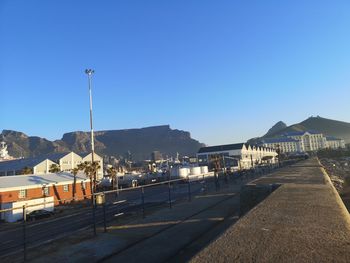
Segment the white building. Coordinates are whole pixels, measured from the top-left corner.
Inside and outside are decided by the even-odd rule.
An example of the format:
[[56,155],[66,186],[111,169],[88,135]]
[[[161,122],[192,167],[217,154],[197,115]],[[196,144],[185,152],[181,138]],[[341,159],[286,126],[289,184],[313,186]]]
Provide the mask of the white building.
[[301,142],[298,140],[286,137],[280,137],[278,138],[268,138],[263,140],[263,146],[272,148],[278,150],[276,149],[280,149],[281,152],[287,153],[302,152],[302,149]]
[[253,167],[256,165],[264,163],[275,163],[277,154],[276,152],[270,148],[265,147],[253,146],[243,143],[236,143],[238,144],[221,145],[208,147],[204,147],[200,148],[197,154],[198,164],[201,165],[207,165],[211,168],[213,168],[212,163],[212,158],[218,155],[222,157],[222,156],[226,156],[224,164],[221,157],[221,167],[236,167],[239,169],[248,169]]
[[283,134],[281,137],[273,138],[267,138],[262,141],[262,145],[266,147],[271,147],[275,149],[280,148],[281,152],[288,153],[306,152],[315,151],[326,148],[330,148],[334,149],[341,148],[345,148],[345,144],[344,140],[333,137],[325,137],[322,133],[314,131],[304,131],[302,132],[291,132]]
[[[70,172],[74,168],[75,168],[81,163],[86,161],[91,162],[91,154],[84,154],[83,157],[73,152],[67,152],[65,153],[55,153],[44,155],[39,157],[19,159],[7,161],[0,162],[0,176],[21,175],[24,168],[30,168],[32,174],[46,174],[50,172],[50,169],[53,164],[59,165],[60,171],[65,172]],[[103,158],[95,153],[94,157],[94,161],[98,161],[101,167],[97,173],[97,179],[99,180],[103,178]]]
[[6,143],[2,141],[1,143],[0,141],[0,162],[2,161],[6,161],[15,159],[14,157],[10,156],[8,152]]
[[336,149],[341,148],[345,148],[345,141],[342,139],[337,138],[332,136],[328,136],[326,137],[327,143],[327,148]]

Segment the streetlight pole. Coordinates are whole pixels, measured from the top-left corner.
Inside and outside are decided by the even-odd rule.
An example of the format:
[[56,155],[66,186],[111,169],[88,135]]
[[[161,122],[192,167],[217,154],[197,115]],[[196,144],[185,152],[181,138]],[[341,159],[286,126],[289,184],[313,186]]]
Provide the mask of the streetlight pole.
[[[94,163],[94,139],[93,124],[93,120],[92,101],[92,75],[94,72],[94,70],[90,69],[86,69],[85,72],[88,76],[89,95],[90,103],[90,123],[91,141],[91,152],[92,156],[91,161],[92,159],[92,166]],[[92,193],[96,192],[95,191],[96,181],[96,173],[95,171],[93,178],[93,189],[91,189]]]

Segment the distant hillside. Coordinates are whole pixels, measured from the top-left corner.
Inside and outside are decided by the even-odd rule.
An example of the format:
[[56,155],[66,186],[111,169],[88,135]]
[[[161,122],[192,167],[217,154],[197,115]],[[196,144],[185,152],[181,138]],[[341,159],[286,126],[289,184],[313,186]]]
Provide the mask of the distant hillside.
[[[191,138],[190,133],[185,131],[171,129],[168,125],[135,129],[99,131],[95,132],[95,148],[96,152],[102,155],[115,156],[123,155],[130,150],[134,160],[140,160],[149,159],[151,152],[157,150],[166,155],[175,156],[177,152],[181,155],[194,155],[203,144]],[[90,133],[78,131],[64,134],[61,140],[51,141],[38,137],[34,137],[28,136],[21,132],[5,130],[0,134],[0,140],[4,140],[7,143],[9,152],[12,156],[17,157],[23,156],[26,157],[36,156],[53,152],[60,152],[73,151],[78,153],[90,151]]]
[[333,136],[344,139],[346,143],[350,143],[350,123],[334,120],[323,118],[318,116],[316,117],[311,117],[297,124],[292,125],[284,128],[283,129],[279,129],[273,132],[270,132],[271,128],[268,133],[262,137],[251,139],[250,142],[258,141],[264,138],[278,137],[284,133],[294,131],[302,131],[313,130],[318,131],[322,133],[327,136]]

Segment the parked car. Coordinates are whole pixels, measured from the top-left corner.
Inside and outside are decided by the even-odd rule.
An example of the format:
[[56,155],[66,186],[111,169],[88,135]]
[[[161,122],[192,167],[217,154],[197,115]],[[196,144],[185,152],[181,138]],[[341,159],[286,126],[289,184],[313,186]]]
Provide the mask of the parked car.
[[31,212],[26,215],[27,220],[30,221],[36,220],[39,219],[51,217],[54,213],[53,212],[42,209],[40,210],[36,210]]

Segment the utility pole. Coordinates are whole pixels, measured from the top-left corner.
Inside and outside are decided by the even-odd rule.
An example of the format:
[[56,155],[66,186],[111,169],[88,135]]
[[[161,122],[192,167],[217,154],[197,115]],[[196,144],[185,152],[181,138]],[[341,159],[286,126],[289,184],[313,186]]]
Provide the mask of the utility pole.
[[[91,161],[92,159],[92,166],[94,163],[94,140],[93,121],[93,116],[92,97],[92,75],[94,72],[94,70],[90,69],[86,69],[85,72],[88,76],[89,97],[90,101],[90,124],[91,142],[91,152],[92,156]],[[93,189],[91,189],[93,195],[95,193],[96,189],[96,172],[95,170],[93,177]]]

